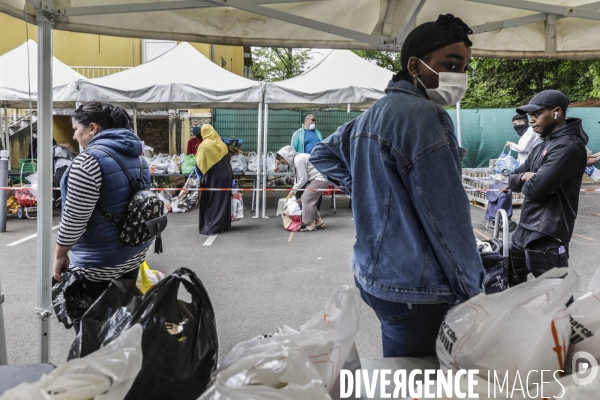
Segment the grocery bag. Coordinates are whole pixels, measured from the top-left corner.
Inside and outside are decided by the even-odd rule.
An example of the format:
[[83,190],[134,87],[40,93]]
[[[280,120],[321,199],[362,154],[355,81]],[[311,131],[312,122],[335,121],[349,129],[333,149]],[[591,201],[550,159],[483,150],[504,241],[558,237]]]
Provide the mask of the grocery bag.
[[164,275],[161,271],[155,270],[150,269],[148,264],[145,260],[141,265],[136,283],[136,287],[143,293],[145,293],[151,288],[155,285],[161,280],[164,279]]
[[253,347],[246,348],[239,352],[235,361],[216,373],[211,385],[201,396],[199,400],[302,400],[306,399],[317,400],[327,400],[331,399],[315,367],[310,361],[308,355],[292,340],[283,342],[275,341],[266,342]]
[[82,317],[94,301],[88,295],[86,286],[81,275],[73,270],[67,269],[61,272],[61,281],[59,282],[53,278],[52,294],[52,299],[53,307],[57,318],[68,330]]
[[257,155],[255,152],[250,152],[246,158],[247,164],[247,170],[252,172],[256,172],[258,168],[258,164]]
[[[478,369],[480,376],[487,377],[488,371],[503,374],[507,371],[511,374],[511,383],[517,371],[522,377],[534,370],[546,370],[555,371],[564,369],[571,329],[567,310],[565,305],[572,295],[578,288],[579,278],[575,272],[566,268],[553,268],[537,278],[499,293],[488,295],[480,294],[450,310],[441,326],[436,345],[436,351],[442,370]],[[540,376],[532,372],[530,380],[540,382]]]
[[186,156],[183,160],[181,164],[181,173],[184,174],[191,174],[194,170],[196,166],[196,162],[195,158],[193,154],[191,154]]
[[237,344],[222,361],[215,375],[232,367],[252,349],[272,342],[285,343],[289,341],[293,341],[304,350],[319,374],[323,383],[333,398],[338,397],[340,387],[339,378],[340,369],[361,369],[358,354],[354,345],[354,339],[358,326],[361,302],[359,291],[356,287],[343,286],[335,291],[322,310],[317,313],[307,322],[298,329],[283,325],[273,334],[266,337],[261,337]]
[[5,400],[81,400],[85,399],[104,400],[120,400],[125,398],[133,382],[140,371],[143,356],[141,346],[142,328],[139,324],[135,324],[106,346],[82,358],[72,360],[62,365],[47,375],[43,375],[38,381],[30,383],[23,383],[3,393],[0,399]]
[[511,154],[510,148],[508,154],[505,153],[505,147],[502,152],[498,158],[494,167],[494,172],[507,176],[514,172],[515,169],[519,167],[519,163]]
[[295,196],[290,197],[292,198],[287,199],[284,208],[283,206],[282,219],[284,228],[289,231],[296,232],[299,230],[302,224],[301,215],[301,210],[299,206]]
[[[589,284],[588,291],[570,305],[568,311],[570,315],[571,327],[572,330],[570,340],[571,345],[569,353],[569,359],[575,353],[581,351],[587,352],[596,358],[597,362],[600,362],[600,269],[598,269]],[[567,367],[571,366],[567,363]]]
[[[218,346],[215,318],[211,302],[202,283],[190,269],[180,268],[171,275],[166,277],[141,297],[133,281],[112,281],[108,288],[89,309],[81,319],[80,330],[72,346],[69,358],[82,357],[108,344],[129,327],[139,323],[143,328],[142,343],[143,361],[141,369],[126,398],[131,399],[195,399],[204,391],[217,364]],[[187,297],[191,297],[191,301],[187,302],[179,299],[180,291]]]
[[235,173],[240,173],[246,171],[248,168],[248,164],[246,160],[246,157],[242,154],[236,154],[231,157],[231,162],[230,160],[232,171]]

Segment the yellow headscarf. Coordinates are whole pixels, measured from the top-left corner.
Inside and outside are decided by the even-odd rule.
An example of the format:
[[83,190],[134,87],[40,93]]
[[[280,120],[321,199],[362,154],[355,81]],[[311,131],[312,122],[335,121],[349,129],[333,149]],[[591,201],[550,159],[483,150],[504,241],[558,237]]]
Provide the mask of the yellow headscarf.
[[228,149],[224,142],[220,138],[213,126],[209,124],[204,124],[201,128],[201,135],[203,139],[202,143],[199,146],[195,156],[196,163],[202,174],[206,174],[210,168],[220,161],[225,156],[228,154]]

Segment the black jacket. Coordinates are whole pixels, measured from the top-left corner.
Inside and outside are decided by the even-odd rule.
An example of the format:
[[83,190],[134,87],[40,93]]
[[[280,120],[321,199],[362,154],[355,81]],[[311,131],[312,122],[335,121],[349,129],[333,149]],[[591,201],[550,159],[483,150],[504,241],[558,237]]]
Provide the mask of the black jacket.
[[[581,119],[568,119],[566,125],[548,136],[532,150],[528,158],[509,178],[509,186],[512,191],[523,193],[525,197],[520,218],[519,226],[528,230],[556,238],[565,243],[570,242],[578,209],[579,198],[582,179],[587,160],[586,145],[588,141],[588,135],[583,131]],[[522,174],[530,171],[536,173],[532,178],[525,183],[521,182]]]

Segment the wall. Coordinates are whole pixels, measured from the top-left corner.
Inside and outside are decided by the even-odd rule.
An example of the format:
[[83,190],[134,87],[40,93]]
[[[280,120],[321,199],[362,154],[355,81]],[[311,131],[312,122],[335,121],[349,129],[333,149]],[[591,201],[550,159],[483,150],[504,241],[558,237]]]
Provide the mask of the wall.
[[168,155],[170,150],[169,145],[169,119],[165,118],[161,119],[137,119],[138,134],[139,138],[147,145],[153,147],[155,154],[161,153],[164,155]]
[[73,131],[70,117],[66,116],[53,116],[53,136],[57,143],[58,144],[62,144],[67,143],[71,145],[77,152],[79,148],[79,145],[77,141],[73,139]]

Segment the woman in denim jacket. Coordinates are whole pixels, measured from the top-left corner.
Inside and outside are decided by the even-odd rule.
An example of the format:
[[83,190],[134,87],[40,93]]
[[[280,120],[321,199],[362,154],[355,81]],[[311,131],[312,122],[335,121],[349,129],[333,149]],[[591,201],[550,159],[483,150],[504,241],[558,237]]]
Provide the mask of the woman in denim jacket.
[[460,19],[448,14],[414,29],[403,44],[401,56],[402,68],[388,85],[385,96],[358,118],[342,126],[333,134],[314,148],[310,160],[326,179],[351,195],[357,236],[351,262],[356,284],[365,302],[373,308],[381,323],[383,350],[384,357],[428,356],[436,354],[435,347],[436,337],[443,319],[450,307],[482,292],[484,272],[472,229],[469,204],[461,179],[461,162],[466,152],[459,147],[450,117],[443,107],[457,104],[466,89],[466,71],[470,61],[472,43],[466,34],[473,32]]

